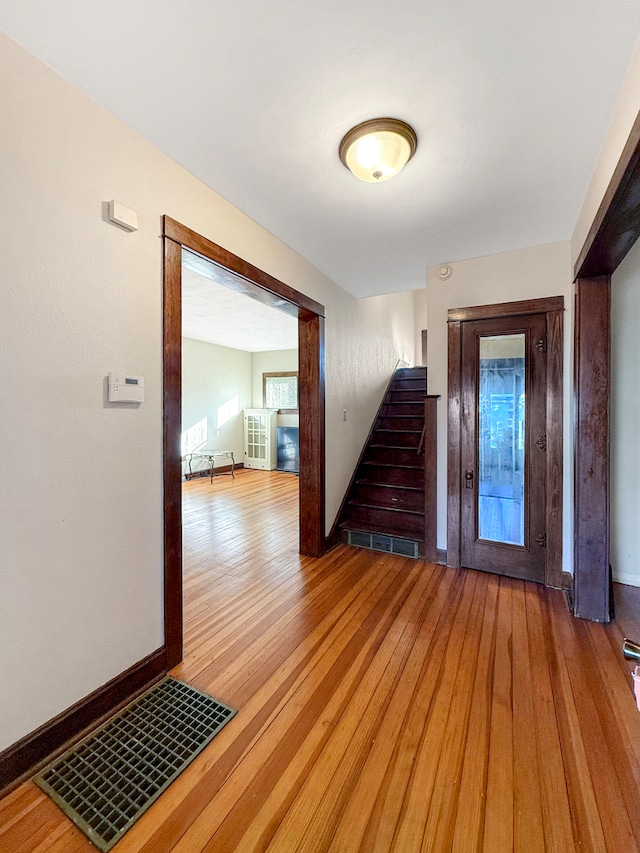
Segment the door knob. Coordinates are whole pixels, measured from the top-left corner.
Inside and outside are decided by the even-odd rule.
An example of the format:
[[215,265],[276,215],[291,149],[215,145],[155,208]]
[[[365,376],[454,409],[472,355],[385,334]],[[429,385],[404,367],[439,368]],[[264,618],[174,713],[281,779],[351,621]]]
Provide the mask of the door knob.
[[474,486],[473,482],[474,478],[474,474],[473,470],[467,470],[465,473],[465,487],[472,490]]

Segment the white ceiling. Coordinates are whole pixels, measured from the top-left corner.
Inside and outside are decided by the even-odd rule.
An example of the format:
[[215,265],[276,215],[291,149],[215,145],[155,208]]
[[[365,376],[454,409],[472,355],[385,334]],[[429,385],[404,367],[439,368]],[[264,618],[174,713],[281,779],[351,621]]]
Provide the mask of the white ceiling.
[[263,304],[248,296],[235,291],[217,281],[216,266],[186,252],[183,255],[182,295],[182,332],[183,336],[250,352],[261,352],[286,349],[298,349],[298,322],[296,318],[277,309]]
[[[570,238],[640,30],[640,3],[635,0],[364,0],[293,1],[111,0],[102,3],[73,0],[4,0],[0,6],[1,28],[354,294],[367,295],[422,287],[426,266]],[[386,114],[412,123],[419,137],[418,153],[396,180],[377,185],[358,182],[340,163],[337,150],[342,135],[357,122]]]

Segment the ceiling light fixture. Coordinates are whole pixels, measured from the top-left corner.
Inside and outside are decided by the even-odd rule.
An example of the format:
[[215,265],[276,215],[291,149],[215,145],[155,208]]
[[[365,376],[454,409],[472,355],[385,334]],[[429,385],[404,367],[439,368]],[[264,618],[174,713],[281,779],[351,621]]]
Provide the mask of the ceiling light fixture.
[[368,182],[382,182],[394,176],[402,169],[415,153],[417,146],[417,136],[412,127],[400,120],[391,118],[379,118],[366,121],[351,129],[342,139],[339,149],[340,160],[359,179]]

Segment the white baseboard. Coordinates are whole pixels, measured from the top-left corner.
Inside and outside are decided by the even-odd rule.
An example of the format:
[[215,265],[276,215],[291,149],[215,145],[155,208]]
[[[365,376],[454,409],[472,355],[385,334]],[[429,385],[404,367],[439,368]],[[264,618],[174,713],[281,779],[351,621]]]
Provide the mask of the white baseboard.
[[637,587],[640,586],[640,575],[627,573],[620,573],[613,571],[613,580],[614,582]]

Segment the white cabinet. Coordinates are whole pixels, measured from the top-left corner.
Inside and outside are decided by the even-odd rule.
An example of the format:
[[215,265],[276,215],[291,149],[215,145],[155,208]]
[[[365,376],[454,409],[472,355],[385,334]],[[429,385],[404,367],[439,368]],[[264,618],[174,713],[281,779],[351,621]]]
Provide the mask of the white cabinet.
[[276,431],[276,412],[268,409],[244,409],[244,467],[249,468],[267,470],[272,470],[276,468],[277,456]]

